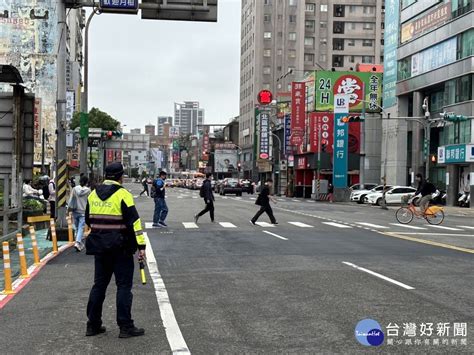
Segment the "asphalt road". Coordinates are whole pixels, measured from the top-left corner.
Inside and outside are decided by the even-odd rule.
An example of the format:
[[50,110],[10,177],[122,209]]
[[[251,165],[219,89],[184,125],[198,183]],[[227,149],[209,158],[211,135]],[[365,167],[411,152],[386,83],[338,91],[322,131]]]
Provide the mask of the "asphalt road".
[[[274,208],[279,225],[252,225],[248,222],[258,208],[254,204],[255,196],[245,195],[241,198],[216,196],[216,223],[211,223],[207,214],[195,226],[192,216],[204,206],[196,191],[169,188],[167,201],[170,211],[167,229],[147,228],[156,268],[149,249],[149,285],[135,285],[134,319],[138,325],[147,328],[147,335],[141,339],[118,341],[114,327],[113,297],[108,297],[104,320],[110,330],[106,334],[92,339],[84,337],[84,311],[91,280],[91,257],[71,252],[56,259],[0,312],[0,336],[11,353],[27,352],[32,346],[44,353],[52,344],[57,353],[168,353],[173,350],[198,354],[224,353],[346,353],[379,352],[406,353],[474,353],[474,342],[470,335],[474,314],[472,287],[474,224],[471,218],[447,216],[443,229],[432,227],[418,219],[409,227],[398,226],[393,212],[365,206],[319,203],[282,198]],[[366,318],[377,320],[385,334],[383,346],[371,348],[359,344],[354,335],[356,324]],[[154,201],[145,197],[137,197],[136,202],[143,221],[150,228]],[[467,336],[454,336],[454,323],[467,323]],[[430,336],[420,334],[421,323],[433,323],[434,333]],[[23,329],[29,329],[21,347],[14,337]],[[446,323],[450,334],[436,334],[438,323]],[[399,327],[399,337],[388,336],[388,325]],[[410,336],[406,322],[416,324],[415,336]],[[128,185],[133,193],[138,194],[140,185]],[[270,222],[264,214],[258,222]]]

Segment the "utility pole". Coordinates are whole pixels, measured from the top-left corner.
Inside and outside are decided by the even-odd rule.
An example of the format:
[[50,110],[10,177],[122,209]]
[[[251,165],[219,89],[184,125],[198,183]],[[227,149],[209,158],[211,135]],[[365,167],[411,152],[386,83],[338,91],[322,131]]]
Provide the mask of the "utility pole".
[[58,0],[57,5],[58,27],[57,75],[57,89],[56,112],[57,137],[56,142],[56,154],[57,158],[56,171],[56,210],[57,224],[59,228],[66,228],[66,204],[67,182],[66,142],[65,117],[66,109],[66,62],[67,58],[66,49],[67,34],[66,23],[66,12],[64,0]]
[[359,170],[360,185],[360,189],[363,190],[364,189],[365,179],[365,118],[366,114],[365,89],[365,84],[362,84],[362,91],[364,100],[362,103],[362,119],[360,123],[360,163],[359,161],[360,166]]
[[45,141],[46,137],[45,128],[42,128],[42,137],[41,156],[41,174],[45,175],[44,174],[46,173],[45,166],[45,146],[46,142]]
[[[388,210],[388,207],[387,207],[385,198],[387,190],[387,170],[388,150],[388,138],[389,134],[388,129],[388,121],[387,122],[385,142],[384,166],[383,187],[383,191],[381,207],[383,209]],[[387,120],[391,120],[390,119],[390,113],[387,113]]]

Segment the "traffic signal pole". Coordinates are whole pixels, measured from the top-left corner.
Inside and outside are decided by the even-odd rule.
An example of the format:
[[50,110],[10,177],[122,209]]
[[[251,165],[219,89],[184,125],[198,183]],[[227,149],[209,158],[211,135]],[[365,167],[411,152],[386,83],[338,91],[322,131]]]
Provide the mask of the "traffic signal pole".
[[[362,190],[364,189],[365,181],[365,119],[366,111],[365,107],[367,103],[363,102],[362,109],[362,118],[363,118],[360,123],[360,158],[359,165],[360,163],[359,172],[359,177],[360,189]],[[363,84],[362,87],[362,94],[365,101],[365,84]]]

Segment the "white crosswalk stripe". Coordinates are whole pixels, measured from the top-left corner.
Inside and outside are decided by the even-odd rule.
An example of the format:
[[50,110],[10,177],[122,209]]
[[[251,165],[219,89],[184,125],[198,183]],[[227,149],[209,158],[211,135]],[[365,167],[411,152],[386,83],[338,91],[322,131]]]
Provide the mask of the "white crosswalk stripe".
[[148,229],[154,228],[152,226],[152,222],[146,222],[145,224],[145,228]]
[[340,228],[344,228],[349,229],[353,227],[344,224],[340,224],[335,222],[321,222],[324,224]]
[[225,228],[237,228],[237,226],[229,222],[219,222],[220,225]]
[[357,224],[373,228],[380,229],[389,229],[390,227],[378,225],[364,222],[356,222],[356,224]]
[[446,230],[455,231],[462,231],[462,229],[450,227],[443,226],[437,225],[429,225],[430,227],[435,228]]
[[193,222],[182,222],[182,223],[186,230],[187,229],[195,229],[199,228],[197,224]]
[[391,225],[402,227],[410,229],[421,230],[426,230],[427,228],[420,227],[416,226],[403,224],[395,223],[391,223]]
[[298,227],[305,228],[313,228],[313,226],[300,222],[288,222],[288,223]]
[[260,226],[265,228],[270,227],[275,227],[274,225],[266,222],[256,222],[256,224]]

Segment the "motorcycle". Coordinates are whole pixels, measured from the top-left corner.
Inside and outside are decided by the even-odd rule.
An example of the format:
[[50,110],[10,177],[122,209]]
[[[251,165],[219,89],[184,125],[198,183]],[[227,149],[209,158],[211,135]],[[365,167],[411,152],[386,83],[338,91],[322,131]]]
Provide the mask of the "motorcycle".
[[461,207],[469,207],[470,203],[470,193],[468,192],[463,192],[460,195],[459,199],[458,197],[458,206]]

